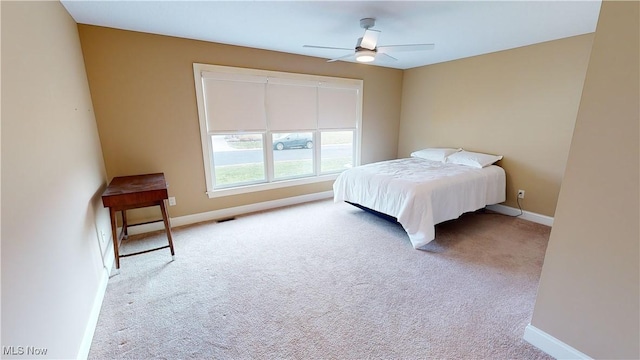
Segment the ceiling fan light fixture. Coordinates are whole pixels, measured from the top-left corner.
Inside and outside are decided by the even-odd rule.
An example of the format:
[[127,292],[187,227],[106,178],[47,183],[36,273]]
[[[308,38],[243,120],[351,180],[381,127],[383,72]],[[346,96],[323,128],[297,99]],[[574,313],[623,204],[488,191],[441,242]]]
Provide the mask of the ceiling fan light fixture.
[[361,49],[356,52],[355,57],[356,55],[356,61],[365,63],[369,62],[372,62],[375,58],[376,52],[372,50],[365,49]]

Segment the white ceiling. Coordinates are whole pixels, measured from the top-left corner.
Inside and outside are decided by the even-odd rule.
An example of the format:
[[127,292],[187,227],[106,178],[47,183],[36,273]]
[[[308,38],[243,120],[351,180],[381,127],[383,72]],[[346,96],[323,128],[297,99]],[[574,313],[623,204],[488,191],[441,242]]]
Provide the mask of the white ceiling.
[[376,19],[375,29],[382,31],[377,45],[394,45],[424,43],[435,43],[435,49],[427,51],[388,53],[399,60],[391,63],[375,61],[373,65],[405,69],[488,53],[588,33],[595,31],[601,2],[597,0],[583,1],[194,1],[177,0],[171,1],[61,0],[63,5],[75,20],[79,23],[235,45],[331,59],[346,55],[348,51],[303,48],[304,44],[335,47],[354,48],[358,37],[362,37],[364,30],[359,27],[360,18],[371,17]]

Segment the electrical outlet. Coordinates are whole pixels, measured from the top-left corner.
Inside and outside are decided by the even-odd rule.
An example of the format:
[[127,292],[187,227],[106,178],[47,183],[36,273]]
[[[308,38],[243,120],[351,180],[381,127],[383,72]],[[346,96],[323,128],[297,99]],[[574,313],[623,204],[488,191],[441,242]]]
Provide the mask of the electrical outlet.
[[169,200],[169,204],[170,206],[174,206],[176,205],[176,201],[175,197],[169,197],[168,200]]
[[525,190],[518,190],[517,197],[520,199],[524,199],[525,197]]

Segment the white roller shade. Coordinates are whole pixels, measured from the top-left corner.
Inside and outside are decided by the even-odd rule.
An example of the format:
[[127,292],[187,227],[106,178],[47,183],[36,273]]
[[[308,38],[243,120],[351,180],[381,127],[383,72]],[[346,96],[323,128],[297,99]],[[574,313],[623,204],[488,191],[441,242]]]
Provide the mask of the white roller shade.
[[203,73],[203,89],[205,101],[206,119],[208,131],[262,131],[266,130],[265,107],[265,85],[266,79],[262,77],[245,77],[241,79],[237,77],[232,81],[220,78],[208,77]]
[[351,88],[325,87],[318,87],[318,112],[319,110],[318,125],[318,129],[332,129],[355,128],[357,121],[358,90]]
[[268,126],[270,130],[275,131],[303,129],[315,129],[317,126],[317,84],[290,84],[276,83],[270,80],[267,86],[267,112]]

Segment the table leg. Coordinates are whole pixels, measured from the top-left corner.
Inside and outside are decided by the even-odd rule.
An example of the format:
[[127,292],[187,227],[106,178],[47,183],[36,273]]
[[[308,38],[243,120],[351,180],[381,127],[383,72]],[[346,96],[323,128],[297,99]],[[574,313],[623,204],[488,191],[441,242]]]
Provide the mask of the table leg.
[[127,223],[126,214],[126,210],[122,210],[121,212],[122,216],[123,226],[122,228],[123,232],[123,238],[126,239],[128,238]]
[[167,209],[164,200],[160,202],[160,205],[163,219],[166,231],[169,244],[172,257],[176,254],[175,253],[172,238],[171,227]]
[[110,215],[112,231],[113,246],[115,259],[116,269],[119,269],[120,265],[119,260],[119,256],[118,239],[116,217],[116,211],[112,208],[110,208]]

